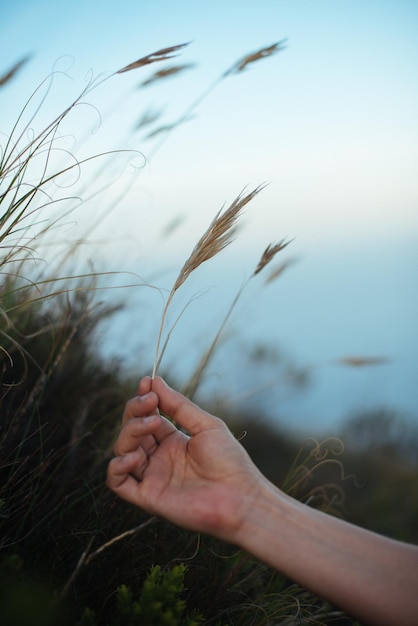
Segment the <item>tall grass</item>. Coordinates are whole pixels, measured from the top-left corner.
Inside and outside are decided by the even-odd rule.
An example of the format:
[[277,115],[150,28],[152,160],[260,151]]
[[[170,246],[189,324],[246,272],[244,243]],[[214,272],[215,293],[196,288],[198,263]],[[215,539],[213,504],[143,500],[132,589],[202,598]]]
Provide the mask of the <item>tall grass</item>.
[[[126,378],[117,361],[104,361],[97,346],[101,321],[114,312],[118,305],[103,306],[97,296],[103,276],[97,272],[71,273],[68,269],[77,264],[77,241],[54,247],[57,229],[76,209],[77,203],[60,184],[63,177],[113,153],[79,159],[71,154],[63,165],[55,166],[62,123],[95,87],[128,71],[139,70],[155,62],[167,61],[184,50],[184,45],[165,48],[125,66],[107,78],[90,82],[80,95],[41,131],[30,134],[38,108],[30,113],[31,98],[23,108],[2,149],[0,162],[1,328],[0,378],[1,388],[0,463],[0,623],[15,626],[50,625],[136,624],[135,611],[144,615],[156,597],[171,611],[172,624],[203,622],[211,625],[287,624],[352,623],[321,600],[229,545],[173,527],[117,500],[104,487],[105,470],[125,399],[133,392],[134,382]],[[282,448],[282,463],[277,462],[277,451],[269,456],[278,474],[273,479],[293,495],[311,504],[336,513],[340,511],[342,483],[346,480],[338,446],[315,442],[298,454],[294,442],[272,433],[259,421],[255,429],[240,416],[229,415],[231,428],[239,434],[244,426],[252,434],[243,440],[259,465],[266,461],[266,445],[274,442],[276,451]],[[228,209],[218,213],[182,267],[165,302],[153,371],[159,369],[172,329],[165,329],[166,313],[177,291],[198,267],[223,250],[233,238],[242,209],[261,191],[257,189],[238,196]],[[193,102],[177,122],[153,131],[167,138],[205,96],[229,76],[282,49],[283,41],[243,57]],[[234,298],[189,384],[189,393],[194,393],[244,286]],[[257,277],[288,244],[284,240],[267,246],[250,278]],[[186,70],[184,64],[157,71],[152,81],[163,80]],[[341,474],[329,480],[311,482],[318,472],[333,466]],[[0,86],[14,79],[22,64],[16,64],[0,81]],[[266,280],[274,280],[290,263],[286,261],[272,269]],[[146,128],[160,120],[150,116],[139,125]],[[152,364],[139,363],[135,378]],[[53,248],[55,252],[45,259],[43,253]],[[262,443],[256,451],[257,435]]]

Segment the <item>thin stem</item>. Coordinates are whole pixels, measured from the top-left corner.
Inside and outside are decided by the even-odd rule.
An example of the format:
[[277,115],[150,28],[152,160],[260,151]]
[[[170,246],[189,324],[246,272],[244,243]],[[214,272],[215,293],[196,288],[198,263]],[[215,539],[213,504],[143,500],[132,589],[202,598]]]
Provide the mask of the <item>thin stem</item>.
[[236,294],[222,322],[219,327],[217,332],[208,350],[203,355],[193,375],[191,380],[183,392],[188,397],[193,397],[196,392],[202,376],[212,356],[226,325],[242,294],[251,279],[254,275],[251,275],[240,288]]
[[163,331],[165,325],[165,321],[168,309],[175,293],[175,289],[173,288],[170,293],[164,307],[160,324],[157,342],[155,353],[153,368],[152,375],[152,379],[154,379],[157,373],[158,366],[160,361],[159,354]]
[[110,547],[117,542],[142,530],[157,521],[157,517],[152,517],[145,522],[137,526],[114,537],[108,541],[103,544],[86,558],[85,557],[84,563],[87,565],[97,556],[105,550]]

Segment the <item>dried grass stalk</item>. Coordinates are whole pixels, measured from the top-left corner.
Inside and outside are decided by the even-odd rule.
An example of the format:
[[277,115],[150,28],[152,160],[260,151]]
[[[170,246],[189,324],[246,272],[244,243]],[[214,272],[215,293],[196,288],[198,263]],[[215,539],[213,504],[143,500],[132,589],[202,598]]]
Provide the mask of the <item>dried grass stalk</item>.
[[14,64],[6,73],[1,76],[0,77],[0,87],[8,83],[27,62],[32,57],[28,56],[22,59]]
[[273,282],[275,280],[286,270],[297,261],[296,260],[295,258],[286,261],[282,263],[277,267],[270,272],[265,281],[266,284]]
[[178,74],[195,67],[195,64],[190,63],[188,64],[184,64],[172,66],[161,70],[157,71],[153,74],[147,79],[140,84],[140,88],[141,87],[147,86],[163,79],[178,75]]
[[186,281],[190,274],[202,264],[216,255],[224,249],[232,240],[237,228],[237,221],[245,205],[249,203],[261,190],[264,186],[259,186],[251,192],[246,195],[241,194],[236,198],[225,212],[219,211],[210,225],[198,242],[180,272],[173,287],[174,292]]
[[338,360],[339,364],[355,368],[372,366],[385,364],[390,360],[386,357],[382,356],[369,356],[365,357],[355,356],[350,357],[344,357]]
[[286,46],[284,45],[287,39],[283,39],[276,43],[258,50],[245,56],[235,63],[230,69],[225,72],[224,76],[239,73],[243,71],[251,64],[259,60],[261,60],[285,49]]
[[277,253],[285,248],[289,245],[290,241],[286,242],[283,238],[279,243],[273,244],[269,244],[264,251],[256,268],[253,275],[256,275],[270,263]]
[[167,312],[175,293],[184,283],[193,271],[194,271],[203,263],[209,260],[220,252],[231,243],[236,232],[238,219],[241,214],[244,207],[260,192],[264,185],[261,185],[246,195],[240,194],[232,203],[226,211],[219,211],[203,235],[199,240],[180,271],[174,284],[170,292],[163,310],[157,343],[152,377],[154,378],[162,358],[164,351],[164,348],[160,355],[160,346]]
[[[217,332],[208,349],[203,355],[195,371],[187,385],[183,388],[183,393],[189,397],[193,397],[196,392],[202,376],[208,365],[212,357],[222,335],[227,323],[244,291],[251,279],[264,269],[268,265],[278,252],[284,249],[290,242],[285,242],[284,238],[282,241],[276,244],[269,244],[263,253],[254,271],[240,288],[234,298]],[[276,277],[280,274],[276,269]],[[281,266],[284,269],[286,263]],[[265,282],[270,282],[268,278]]]
[[163,61],[177,56],[177,54],[172,54],[184,48],[189,43],[185,43],[174,46],[161,49],[157,51],[139,59],[136,61],[125,66],[115,73],[118,74],[126,72],[151,64],[155,62]]

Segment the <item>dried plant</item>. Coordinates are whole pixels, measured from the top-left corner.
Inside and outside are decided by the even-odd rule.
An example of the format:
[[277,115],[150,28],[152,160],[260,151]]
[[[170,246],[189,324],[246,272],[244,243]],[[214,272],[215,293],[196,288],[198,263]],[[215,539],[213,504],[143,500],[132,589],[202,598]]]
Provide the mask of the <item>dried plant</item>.
[[[241,73],[254,62],[267,58],[278,52],[284,50],[286,39],[284,39],[271,45],[262,48],[241,58],[219,76],[199,95],[198,95],[178,118],[172,122],[169,122],[160,126],[145,137],[146,140],[152,139],[159,135],[161,136],[160,141],[149,154],[149,157],[154,156],[156,152],[160,149],[170,132],[182,125],[187,121],[191,119],[194,112],[201,103],[204,100],[221,84],[224,79],[230,76]],[[164,60],[164,54],[160,58],[158,52],[153,55],[149,55],[154,60]],[[136,64],[132,64],[122,71],[127,71],[127,69],[133,69]],[[156,78],[165,76],[163,69],[160,76],[156,73]],[[174,68],[168,68],[167,75],[170,75]],[[171,49],[166,49],[159,52],[167,53],[167,50],[171,51]],[[172,49],[182,48],[185,44],[182,46],[177,46]],[[190,66],[178,66],[182,69]],[[149,62],[149,57],[145,57],[148,64]],[[145,81],[145,85],[150,83]],[[135,63],[139,63],[143,60],[141,60]]]
[[139,59],[136,61],[125,66],[116,72],[118,74],[127,72],[153,63],[168,60],[178,55],[174,54],[188,45],[187,43],[177,45],[161,49],[157,51]]
[[283,250],[290,242],[283,239],[278,243],[272,243],[267,246],[262,255],[255,269],[238,291],[235,296],[217,332],[208,349],[202,356],[190,380],[182,391],[186,396],[193,397],[196,392],[203,375],[212,357],[231,315],[243,293],[249,282],[263,270],[273,260],[277,253]]
[[281,276],[283,272],[296,262],[296,258],[291,258],[282,263],[272,270],[265,280],[266,285],[267,284],[274,281],[275,280],[280,276]]
[[275,255],[289,245],[290,241],[285,242],[283,238],[279,243],[273,244],[269,244],[263,253],[259,262],[255,270],[253,275],[256,275],[271,262]]
[[8,83],[20,70],[29,60],[32,57],[26,56],[17,62],[4,74],[0,76],[0,87],[1,87]]
[[[0,313],[3,323],[0,333],[3,344],[0,351],[10,359],[10,351],[19,352],[23,361],[30,357],[15,337],[20,337],[23,341],[29,338],[18,328],[27,308],[41,310],[47,300],[58,299],[79,291],[92,292],[102,288],[95,283],[99,276],[110,276],[110,272],[84,274],[77,272],[68,276],[68,265],[76,262],[73,255],[82,239],[70,245],[68,241],[62,243],[50,234],[82,204],[92,199],[100,190],[90,189],[93,178],[87,181],[86,195],[78,188],[78,195],[66,195],[67,184],[62,183],[62,177],[73,171],[76,183],[84,164],[110,155],[114,156],[125,151],[114,150],[79,159],[60,145],[62,123],[92,90],[119,72],[98,80],[91,78],[78,96],[43,128],[35,131],[38,114],[52,89],[54,77],[53,71],[34,91],[20,112],[0,152],[0,274],[2,278],[2,300],[0,306]],[[55,273],[51,268],[45,275],[42,265],[39,270],[36,263],[40,257],[40,250],[52,246],[62,246],[63,253],[54,254],[53,263]],[[125,71],[167,58],[174,52],[182,48],[185,44],[155,52],[126,67]],[[0,87],[12,79],[28,59],[28,57],[14,64],[8,72],[0,77]],[[104,218],[102,210],[90,228],[90,232]],[[56,154],[69,156],[64,161],[55,159]],[[54,211],[55,206],[64,205],[65,209]],[[108,212],[114,208],[116,200],[108,207]],[[45,333],[50,332],[50,326],[45,324]],[[105,183],[106,189],[112,183],[107,179]],[[126,151],[129,155],[137,154],[133,151]],[[104,169],[102,160],[100,170]]]
[[338,363],[346,366],[358,368],[386,364],[389,359],[383,356],[369,356],[365,357],[357,356],[353,356],[351,357],[344,357],[338,360]]
[[239,73],[247,69],[248,66],[255,62],[266,58],[272,55],[285,49],[285,43],[288,39],[283,39],[276,43],[258,50],[245,56],[239,60],[224,73],[224,76]]
[[195,64],[189,63],[185,64],[177,65],[162,69],[157,71],[153,74],[147,79],[140,84],[140,87],[144,87],[159,81],[163,79],[175,76],[187,70],[195,67]]
[[243,209],[261,190],[264,186],[260,186],[255,189],[246,195],[240,194],[224,212],[219,211],[207,229],[197,243],[179,273],[170,292],[163,310],[161,322],[158,336],[152,377],[155,377],[160,363],[164,353],[166,344],[160,352],[161,341],[168,309],[176,292],[184,283],[193,271],[205,262],[211,259],[229,245],[233,239],[237,229],[237,223]]

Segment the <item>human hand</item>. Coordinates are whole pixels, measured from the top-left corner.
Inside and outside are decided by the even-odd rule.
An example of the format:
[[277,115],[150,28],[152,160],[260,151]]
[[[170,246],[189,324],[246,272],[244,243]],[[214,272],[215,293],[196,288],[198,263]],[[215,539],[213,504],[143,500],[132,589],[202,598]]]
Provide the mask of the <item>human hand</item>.
[[[222,420],[207,413],[182,395],[172,389],[160,378],[152,379],[148,377],[141,380],[138,390],[140,394],[127,402],[123,415],[121,430],[114,447],[115,457],[109,462],[107,484],[117,495],[152,514],[164,517],[176,524],[193,530],[212,534],[233,543],[244,520],[256,497],[260,482],[263,478],[240,443],[236,440]],[[190,434],[185,434],[170,421],[159,414],[160,409]]]
[[[139,385],[139,395],[128,402],[123,415],[123,424],[114,448],[116,457],[109,462],[107,484],[119,496],[151,513],[193,530],[209,533],[239,546],[313,592],[365,622],[386,625],[396,624],[408,626],[416,623],[418,604],[416,585],[418,566],[418,548],[370,532],[300,503],[286,495],[264,478],[254,465],[245,451],[221,420],[207,413],[165,384],[162,379],[144,378]],[[190,433],[186,434],[159,413],[159,409]]]

